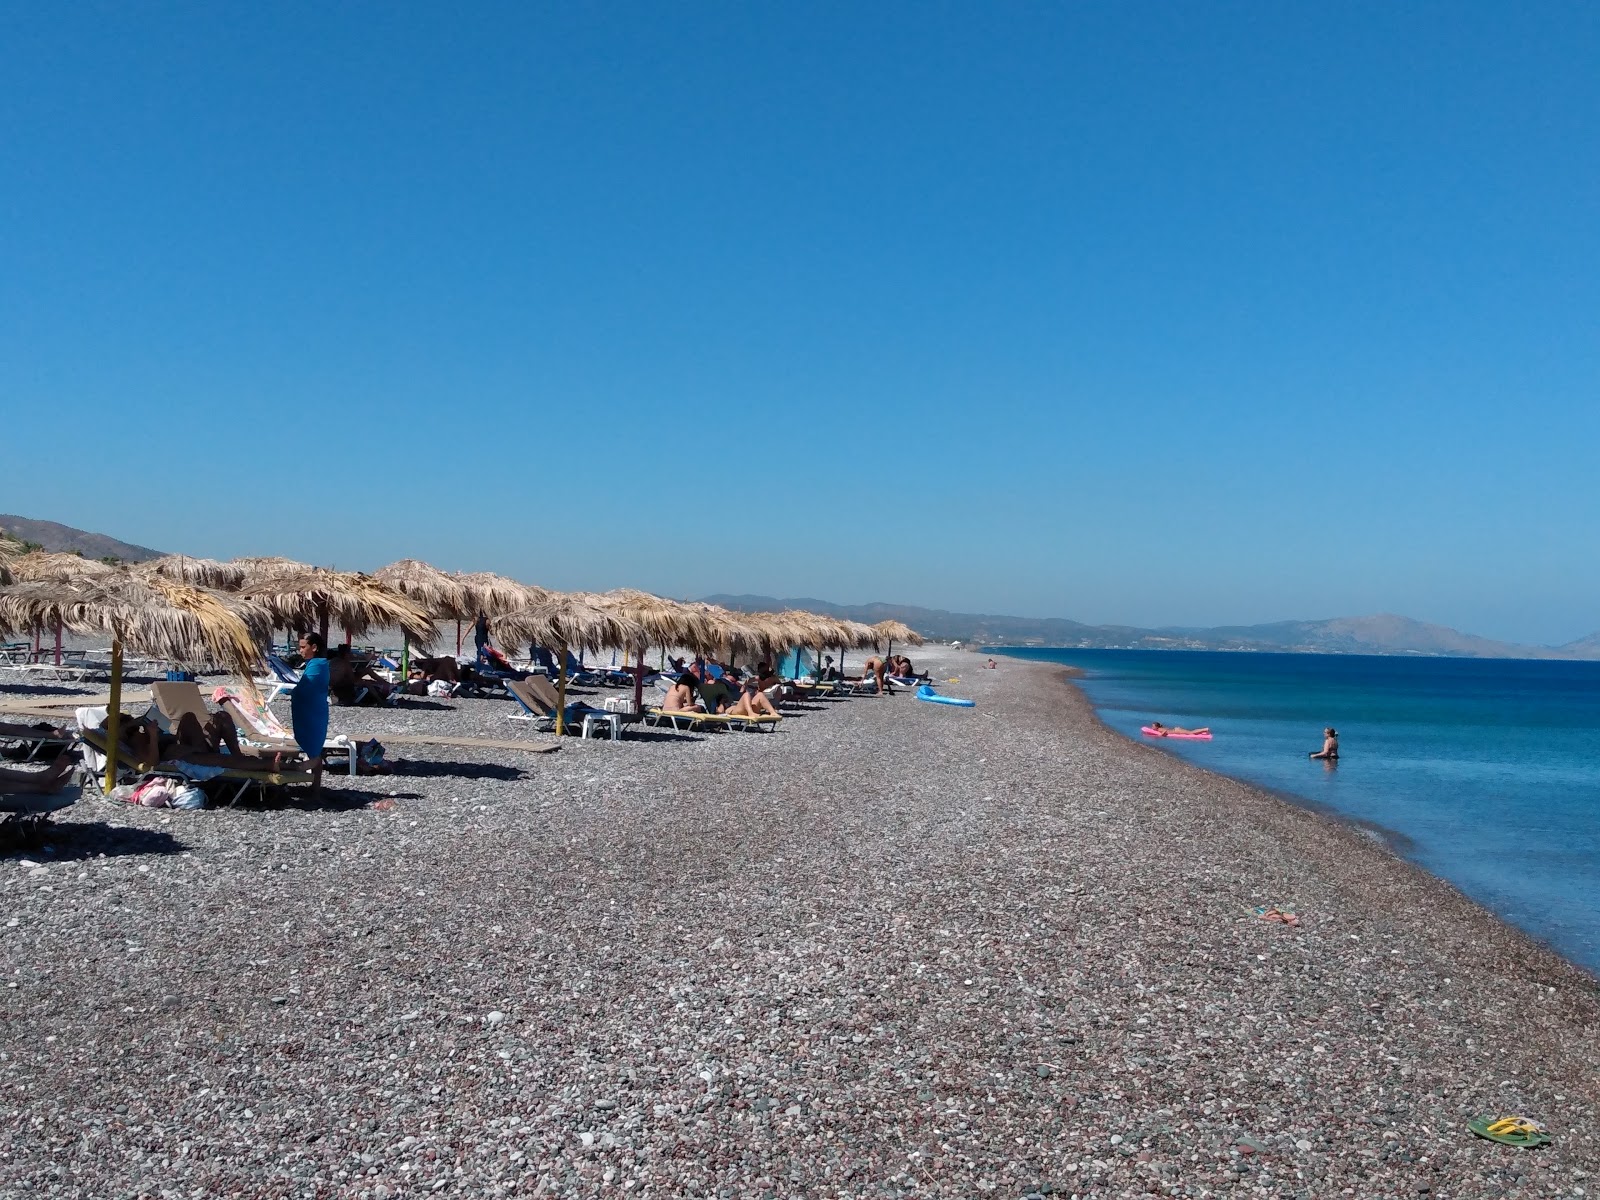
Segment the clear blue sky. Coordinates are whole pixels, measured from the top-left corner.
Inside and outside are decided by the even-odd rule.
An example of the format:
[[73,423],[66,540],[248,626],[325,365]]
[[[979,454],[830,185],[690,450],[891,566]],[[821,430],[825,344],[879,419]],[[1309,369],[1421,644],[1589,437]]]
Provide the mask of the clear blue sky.
[[1600,185],[1600,7],[1589,3],[817,5],[23,4],[0,7],[0,397],[7,439],[0,508],[199,554],[273,553],[366,569],[406,554],[571,589],[636,585],[679,596],[737,590],[1147,624],[1204,624],[1396,611],[1498,637],[1559,642],[1600,628]]

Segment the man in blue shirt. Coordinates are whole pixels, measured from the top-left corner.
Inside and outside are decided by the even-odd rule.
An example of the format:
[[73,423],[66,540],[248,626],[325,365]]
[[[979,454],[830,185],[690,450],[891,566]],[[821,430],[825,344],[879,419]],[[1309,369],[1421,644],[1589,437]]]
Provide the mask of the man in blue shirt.
[[309,632],[301,636],[298,647],[300,655],[305,660],[300,679],[291,692],[291,711],[293,735],[297,744],[310,761],[314,790],[320,792],[323,767],[323,755],[329,722],[329,695],[330,673],[323,636],[316,632]]

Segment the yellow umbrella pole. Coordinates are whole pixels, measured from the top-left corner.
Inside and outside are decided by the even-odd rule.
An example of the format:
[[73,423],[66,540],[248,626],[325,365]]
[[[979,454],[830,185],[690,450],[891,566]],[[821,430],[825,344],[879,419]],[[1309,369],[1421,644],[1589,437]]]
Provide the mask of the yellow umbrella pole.
[[108,795],[114,787],[120,729],[121,676],[122,672],[122,650],[120,639],[113,637],[112,651],[110,697],[107,726],[107,759],[105,773],[104,790]]
[[566,646],[563,642],[558,648],[557,656],[559,677],[558,694],[558,704],[555,723],[555,731],[558,737],[564,734],[564,716],[567,675],[565,668]]

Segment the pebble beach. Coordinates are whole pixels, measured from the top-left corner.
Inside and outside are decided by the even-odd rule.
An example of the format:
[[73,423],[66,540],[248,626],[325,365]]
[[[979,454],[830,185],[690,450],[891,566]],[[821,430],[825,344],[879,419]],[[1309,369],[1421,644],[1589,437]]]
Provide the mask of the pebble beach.
[[[50,849],[1,858],[0,1195],[89,1198],[530,1196],[783,1197],[1580,1197],[1600,1190],[1600,984],[1352,826],[1130,742],[1104,727],[1059,668],[928,646],[911,655],[970,711],[895,697],[818,701],[788,713],[777,732],[693,735],[647,730],[619,743],[566,738],[554,754],[396,744],[404,765],[389,778],[327,777],[325,796],[194,812],[137,809],[89,795],[61,815]],[[360,737],[430,732],[538,741],[503,699],[412,700],[392,709],[334,710],[334,729]],[[1473,1138],[1467,1119],[1510,1112],[1548,1124],[1552,1145],[1525,1151]],[[1294,909],[1299,928],[1259,920],[1254,908]]]

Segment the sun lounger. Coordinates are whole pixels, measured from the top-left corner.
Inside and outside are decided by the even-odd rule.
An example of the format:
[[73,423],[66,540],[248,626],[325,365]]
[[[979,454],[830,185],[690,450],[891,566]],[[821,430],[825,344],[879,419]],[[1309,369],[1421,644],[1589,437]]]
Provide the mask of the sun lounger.
[[776,716],[764,716],[750,717],[728,713],[712,714],[694,710],[671,710],[653,706],[645,711],[644,718],[647,722],[658,727],[665,724],[679,731],[701,729],[755,730],[771,732],[783,718]]
[[72,745],[75,739],[71,735],[57,736],[53,731],[60,726],[43,723],[24,725],[19,723],[0,720],[0,725],[7,725],[8,731],[0,733],[0,741],[12,744],[3,756],[10,761],[21,762],[41,761],[58,755]]
[[57,791],[50,793],[0,793],[0,853],[35,846],[45,839],[50,821],[50,814],[73,805],[81,795],[81,785],[70,783]]
[[[230,808],[253,786],[264,791],[268,786],[287,787],[313,784],[315,778],[307,769],[291,768],[278,771],[202,766],[180,762],[166,762],[150,765],[134,763],[129,747],[121,746],[118,753],[119,779],[140,779],[153,775],[163,775],[196,783],[220,780],[225,788],[238,784],[226,801]],[[79,736],[86,749],[86,764],[93,769],[102,770],[110,747],[103,730],[80,725]],[[100,762],[97,768],[93,757],[98,757]]]
[[265,701],[269,704],[281,695],[291,691],[300,681],[301,673],[288,665],[286,661],[277,655],[269,653],[266,658],[270,674],[254,681],[257,686],[265,692]]
[[[265,704],[254,706],[247,701],[227,699],[221,707],[233,720],[242,743],[254,749],[272,752],[300,752],[291,732],[280,723]],[[345,760],[344,767],[350,775],[358,774],[358,752],[361,745],[347,735],[333,734],[325,741],[322,758],[330,764],[341,757]]]
[[728,728],[727,723],[718,716],[693,709],[681,710],[670,710],[659,707],[648,707],[642,716],[646,723],[659,727],[666,724],[678,732],[723,728]]
[[[539,730],[549,732],[555,730],[559,697],[548,699],[539,692],[537,684],[550,689],[549,681],[534,675],[526,680],[503,680],[508,693],[514,698],[522,709],[521,713],[509,714],[511,719],[533,721]],[[593,709],[586,705],[569,704],[563,722],[565,730],[586,738],[591,737],[596,729],[605,726],[612,740],[620,740],[622,733],[622,714]]]

